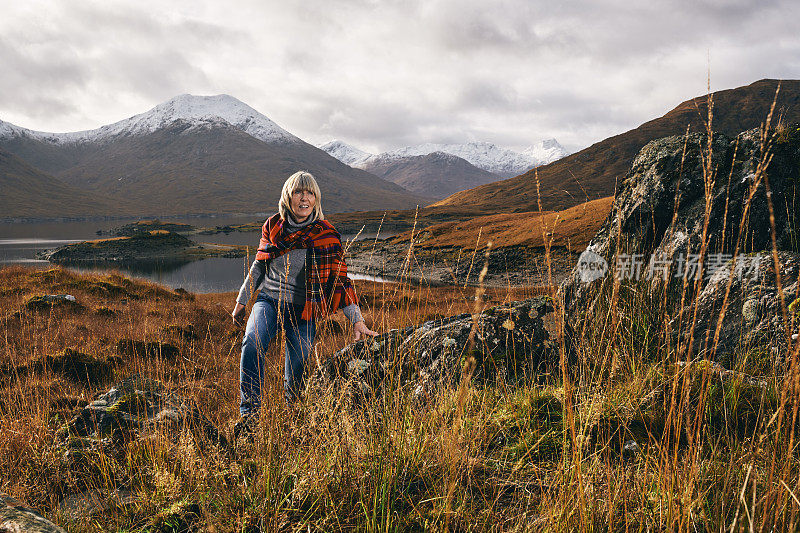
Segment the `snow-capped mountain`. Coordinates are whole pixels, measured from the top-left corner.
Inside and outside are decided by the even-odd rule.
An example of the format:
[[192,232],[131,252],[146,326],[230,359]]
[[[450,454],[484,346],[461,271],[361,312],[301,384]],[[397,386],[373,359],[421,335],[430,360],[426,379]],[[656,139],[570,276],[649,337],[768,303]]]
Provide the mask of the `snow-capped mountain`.
[[441,144],[427,143],[403,148],[386,152],[373,156],[341,141],[333,141],[319,147],[349,165],[359,168],[366,168],[372,158],[379,158],[382,163],[394,158],[403,158],[430,154],[437,151],[451,154],[464,159],[479,168],[503,177],[511,177],[519,175],[537,166],[548,164],[569,154],[555,139],[546,139],[520,153],[488,142],[476,142],[457,144]]
[[334,140],[319,146],[319,148],[348,165],[357,168],[362,168],[364,163],[369,159],[373,157],[373,154],[368,153],[342,141],[338,140]]
[[269,143],[296,143],[300,140],[248,105],[229,95],[201,96],[183,94],[164,102],[145,112],[97,129],[66,133],[50,133],[30,130],[0,121],[0,139],[17,136],[24,136],[58,145],[74,143],[89,143],[102,142],[121,135],[139,135],[155,132],[179,120],[198,127],[212,125],[216,123],[226,123],[262,141]]
[[[4,150],[32,168],[70,187],[92,195],[124,199],[132,212],[154,216],[181,214],[265,213],[274,211],[285,178],[304,168],[314,174],[323,190],[336,192],[326,196],[326,212],[336,212],[369,209],[404,209],[426,204],[431,197],[422,197],[365,171],[351,167],[289,133],[249,106],[228,95],[204,96],[181,95],[160,104],[146,112],[94,130],[59,134],[39,132],[0,122],[0,151]],[[32,197],[18,201],[13,216],[32,216],[26,206],[36,203],[34,187],[23,190]],[[51,216],[73,215],[65,207],[52,210]],[[113,213],[121,214],[122,202],[114,205]],[[86,215],[98,214],[87,207]]]

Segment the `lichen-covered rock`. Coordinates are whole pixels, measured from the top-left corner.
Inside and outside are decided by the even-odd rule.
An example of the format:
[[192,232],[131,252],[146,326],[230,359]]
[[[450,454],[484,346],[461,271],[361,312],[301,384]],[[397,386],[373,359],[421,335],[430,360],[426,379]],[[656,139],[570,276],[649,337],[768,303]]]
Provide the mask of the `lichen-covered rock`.
[[85,459],[98,453],[113,452],[123,444],[160,428],[168,428],[176,436],[184,429],[188,430],[200,441],[227,446],[227,442],[208,418],[201,413],[192,399],[180,397],[165,390],[160,382],[136,376],[123,380],[86,406],[57,432],[56,445],[68,466],[80,469]]
[[63,529],[45,518],[38,512],[12,497],[4,494],[0,494],[0,532],[5,533],[66,533]]
[[[710,146],[706,135],[674,136],[652,141],[640,151],[623,183],[606,220],[587,248],[587,253],[599,256],[608,265],[608,274],[587,279],[582,268],[576,267],[560,288],[568,317],[573,320],[589,307],[598,291],[613,278],[612,272],[632,268],[630,274],[645,278],[651,259],[656,269],[651,269],[653,279],[681,279],[688,272],[685,261],[699,252],[705,239],[707,254],[734,255],[740,230],[739,251],[752,252],[772,249],[772,233],[765,182],[758,168],[763,157],[759,129],[742,132],[734,139],[715,134]],[[791,125],[775,135],[770,146],[772,158],[766,171],[773,204],[776,242],[779,250],[798,250],[799,244],[795,227],[800,205],[795,199],[800,178],[800,125]],[[710,213],[704,239],[705,212],[707,191],[710,205]],[[711,150],[710,162],[706,165],[709,145]],[[621,266],[619,257],[624,257],[627,264]],[[714,180],[708,182],[709,172],[709,167]]]
[[377,337],[349,345],[326,360],[312,377],[312,386],[323,387],[345,383],[349,384],[351,392],[369,395],[390,375],[400,384],[413,383],[415,397],[421,399],[429,396],[441,385],[456,385],[461,378],[461,370],[468,358],[474,358],[474,377],[490,379],[502,374],[512,378],[525,372],[533,373],[551,371],[558,363],[558,355],[544,326],[543,317],[554,309],[548,297],[538,297],[496,306],[483,312],[477,317],[467,314],[426,322],[420,326],[391,331]]
[[[762,353],[768,357],[766,371],[770,370],[774,364],[780,364],[787,349],[788,341],[772,255],[764,253],[760,257],[756,271],[747,276],[738,275],[734,260],[727,262],[711,276],[696,300],[697,312],[697,321],[693,338],[693,356],[717,359],[727,366],[733,366],[736,350]],[[800,253],[778,252],[780,266],[777,270],[781,275],[784,304],[789,321],[797,328],[797,315],[800,304],[798,297],[798,276],[800,272]],[[716,343],[715,336],[726,293],[728,298]],[[688,320],[680,329],[679,333],[686,339],[690,336]],[[728,294],[727,287],[730,280],[731,286]],[[694,312],[688,308],[685,313]]]

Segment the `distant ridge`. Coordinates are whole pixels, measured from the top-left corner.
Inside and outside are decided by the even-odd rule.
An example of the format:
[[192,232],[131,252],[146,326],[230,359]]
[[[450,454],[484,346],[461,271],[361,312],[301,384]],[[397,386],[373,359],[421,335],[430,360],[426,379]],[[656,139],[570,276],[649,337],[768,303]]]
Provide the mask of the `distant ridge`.
[[487,142],[477,142],[442,144],[428,143],[405,147],[374,155],[339,140],[334,140],[319,147],[348,165],[358,168],[366,168],[375,160],[379,160],[382,165],[391,160],[442,152],[460,157],[476,167],[501,177],[512,177],[538,166],[550,163],[563,157],[569,153],[554,139],[545,139],[531,146],[522,152],[518,152]]
[[[434,208],[450,208],[486,212],[506,211],[511,204],[517,212],[538,210],[538,200],[536,178],[538,176],[542,207],[546,210],[562,210],[586,201],[613,195],[617,184],[626,174],[636,153],[649,141],[666,136],[683,134],[689,125],[690,131],[705,131],[704,121],[707,116],[707,97],[703,95],[682,103],[663,116],[645,123],[637,128],[601,141],[583,150],[547,165],[513,178],[481,186],[455,194],[433,205]],[[713,127],[715,131],[730,135],[759,126],[767,117],[779,80],[763,79],[746,86],[713,93],[714,110]],[[788,122],[800,122],[800,80],[782,80],[776,110]],[[777,115],[773,120],[774,125],[777,121]]]
[[359,149],[351,145],[339,140],[333,140],[318,147],[337,159],[350,166],[356,168],[362,168],[362,164],[374,156],[374,155]]
[[434,152],[430,154],[392,158],[379,156],[369,158],[363,168],[370,173],[397,184],[414,193],[435,198],[443,198],[458,191],[497,181],[500,177],[475,166],[460,157],[445,152]]

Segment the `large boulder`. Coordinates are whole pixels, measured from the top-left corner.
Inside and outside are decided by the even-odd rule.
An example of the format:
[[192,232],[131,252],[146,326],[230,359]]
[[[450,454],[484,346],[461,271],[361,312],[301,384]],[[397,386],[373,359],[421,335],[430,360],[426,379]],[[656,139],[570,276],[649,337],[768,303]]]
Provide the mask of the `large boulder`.
[[[738,251],[751,253],[771,249],[773,240],[765,176],[768,180],[774,215],[775,241],[779,250],[799,250],[795,224],[800,206],[796,198],[800,172],[800,126],[794,125],[770,134],[769,153],[764,157],[759,129],[745,131],[733,139],[716,134],[709,144],[707,135],[674,136],[652,141],[641,150],[624,180],[606,221],[590,243],[573,272],[560,286],[567,315],[572,322],[581,317],[594,301],[594,297],[617,275],[623,278],[648,278],[680,281],[686,273],[691,277],[695,269],[691,263],[706,242],[705,278]],[[707,228],[705,214],[707,196],[711,205]],[[769,161],[765,173],[759,169],[765,158]]]
[[479,314],[475,319],[469,313],[426,322],[420,326],[391,331],[377,337],[349,345],[325,361],[311,378],[312,386],[323,388],[348,386],[350,396],[364,397],[372,395],[390,375],[400,385],[412,385],[415,399],[421,400],[431,396],[440,385],[458,385],[464,364],[474,365],[473,376],[484,379],[511,378],[525,374],[545,373],[554,370],[558,364],[558,354],[545,327],[543,317],[554,309],[548,297],[536,297],[521,301],[495,306]]

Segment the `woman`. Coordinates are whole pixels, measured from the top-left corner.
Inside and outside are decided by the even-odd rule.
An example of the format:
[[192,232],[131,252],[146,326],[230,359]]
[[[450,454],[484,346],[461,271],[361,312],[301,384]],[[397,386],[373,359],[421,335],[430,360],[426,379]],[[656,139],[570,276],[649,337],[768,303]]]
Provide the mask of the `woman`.
[[286,402],[291,405],[297,400],[303,388],[305,363],[310,354],[316,330],[316,321],[341,308],[353,325],[355,341],[366,335],[378,335],[365,325],[358,305],[355,291],[347,273],[339,234],[324,217],[321,206],[321,193],[315,178],[308,172],[300,171],[289,177],[283,186],[277,212],[263,224],[259,250],[239,293],[232,315],[235,324],[242,325],[245,307],[253,290],[260,290],[248,320],[242,346],[240,370],[240,412],[243,419],[259,414],[264,355],[269,344],[276,335],[279,327],[283,327],[286,340],[284,388]]

